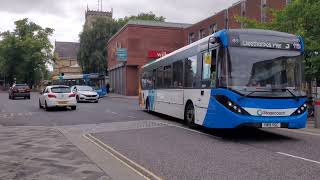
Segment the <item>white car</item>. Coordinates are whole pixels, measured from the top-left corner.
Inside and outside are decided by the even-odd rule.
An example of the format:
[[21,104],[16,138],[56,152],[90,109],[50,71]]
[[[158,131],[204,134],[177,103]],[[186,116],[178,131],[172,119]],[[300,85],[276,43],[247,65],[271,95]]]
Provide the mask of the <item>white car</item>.
[[77,102],[93,102],[98,103],[99,99],[99,95],[98,94],[92,87],[88,86],[80,86],[76,85],[78,86],[72,86],[71,88],[72,92],[76,94],[76,98]]
[[57,107],[71,107],[72,110],[76,110],[77,103],[75,94],[71,92],[71,90],[69,86],[60,85],[56,85],[54,86],[48,86],[39,94],[41,94],[39,98],[39,108],[43,108],[48,111],[50,108]]

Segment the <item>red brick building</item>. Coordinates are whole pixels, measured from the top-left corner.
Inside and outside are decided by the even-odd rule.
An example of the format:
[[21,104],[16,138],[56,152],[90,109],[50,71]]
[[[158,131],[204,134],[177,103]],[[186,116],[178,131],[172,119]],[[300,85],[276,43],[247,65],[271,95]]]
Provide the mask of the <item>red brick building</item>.
[[232,29],[237,28],[242,28],[243,26],[242,24],[236,21],[236,17],[239,16],[246,17],[252,19],[256,19],[257,21],[266,22],[270,21],[272,17],[269,11],[271,9],[276,10],[280,10],[284,8],[291,0],[242,0],[223,10],[210,17],[203,20],[185,29],[185,44],[189,44],[213,33],[219,30],[228,28]]
[[[212,16],[192,25],[173,23],[167,23],[147,21],[131,21],[109,40],[107,47],[108,49],[108,68],[111,87],[115,93],[126,95],[137,95],[138,85],[138,71],[140,67],[150,61],[160,57],[164,54],[171,52],[177,49],[200,39],[219,30],[229,28],[242,28],[244,25],[236,21],[237,16],[247,17],[253,19],[263,22],[267,22],[271,20],[271,15],[268,10],[270,9],[281,10],[292,0],[241,0],[238,2],[233,4],[232,6],[220,11]],[[120,48],[126,48],[128,57],[126,62],[118,62],[116,55],[116,51]]]
[[[138,72],[140,67],[150,61],[158,58],[166,54],[184,46],[184,35],[183,31],[187,24],[171,23],[144,21],[129,21],[121,30],[110,39],[107,46],[108,50],[108,67],[110,84],[115,93],[126,95],[137,95],[138,83]],[[117,58],[117,49],[124,48],[127,50],[127,61],[121,63]]]

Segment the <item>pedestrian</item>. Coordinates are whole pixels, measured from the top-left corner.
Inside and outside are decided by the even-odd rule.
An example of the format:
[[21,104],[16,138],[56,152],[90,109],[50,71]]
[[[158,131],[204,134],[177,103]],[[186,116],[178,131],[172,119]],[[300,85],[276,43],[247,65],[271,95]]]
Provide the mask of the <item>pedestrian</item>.
[[110,84],[108,82],[106,85],[106,90],[107,94],[109,94],[110,86]]

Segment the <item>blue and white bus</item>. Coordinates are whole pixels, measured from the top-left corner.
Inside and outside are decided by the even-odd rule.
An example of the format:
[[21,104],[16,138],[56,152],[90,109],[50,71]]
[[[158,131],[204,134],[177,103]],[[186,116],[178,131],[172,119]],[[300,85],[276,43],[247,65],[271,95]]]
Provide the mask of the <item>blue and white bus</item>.
[[184,119],[189,126],[201,125],[210,128],[233,128],[247,126],[262,128],[266,127],[287,128],[305,128],[307,116],[306,107],[306,94],[302,91],[303,77],[303,63],[304,43],[301,37],[281,32],[251,29],[231,29],[220,31],[160,58],[143,66],[140,73],[140,106],[148,110],[157,112],[178,118]]
[[52,79],[52,84],[55,85],[66,85],[72,87],[70,86],[79,85],[85,85],[90,86],[95,89],[95,90],[99,95],[101,97],[105,96],[107,94],[106,90],[105,75],[103,75],[95,73],[90,73],[92,74],[84,74],[70,75],[58,76],[54,76]]

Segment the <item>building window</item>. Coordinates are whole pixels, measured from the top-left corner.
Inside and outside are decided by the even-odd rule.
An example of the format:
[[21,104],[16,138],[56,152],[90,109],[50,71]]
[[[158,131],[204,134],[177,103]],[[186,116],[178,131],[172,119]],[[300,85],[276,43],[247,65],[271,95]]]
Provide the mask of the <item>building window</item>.
[[189,38],[189,44],[193,43],[194,42],[195,34],[194,33],[190,33],[189,36],[188,40]]
[[181,59],[180,61],[174,62],[173,65],[173,86],[171,87],[176,88],[182,88],[183,86],[183,62]]
[[197,65],[197,56],[194,56],[187,58],[185,62],[185,74],[184,78],[185,78],[184,82],[184,86],[187,88],[192,88],[196,86],[196,81]]
[[200,29],[199,32],[199,36],[198,34],[199,39],[201,39],[205,37],[206,36],[205,31],[204,29]]
[[217,24],[213,24],[209,26],[209,33],[212,34],[216,32],[217,32],[218,29]]
[[246,13],[246,1],[242,1],[244,2],[241,2],[241,16],[244,17],[245,17]]
[[261,22],[266,22],[267,20],[267,0],[261,0]]
[[[246,1],[242,1],[241,4],[241,16],[244,17],[246,16]],[[244,28],[244,24],[245,23],[241,22],[241,28]]]

